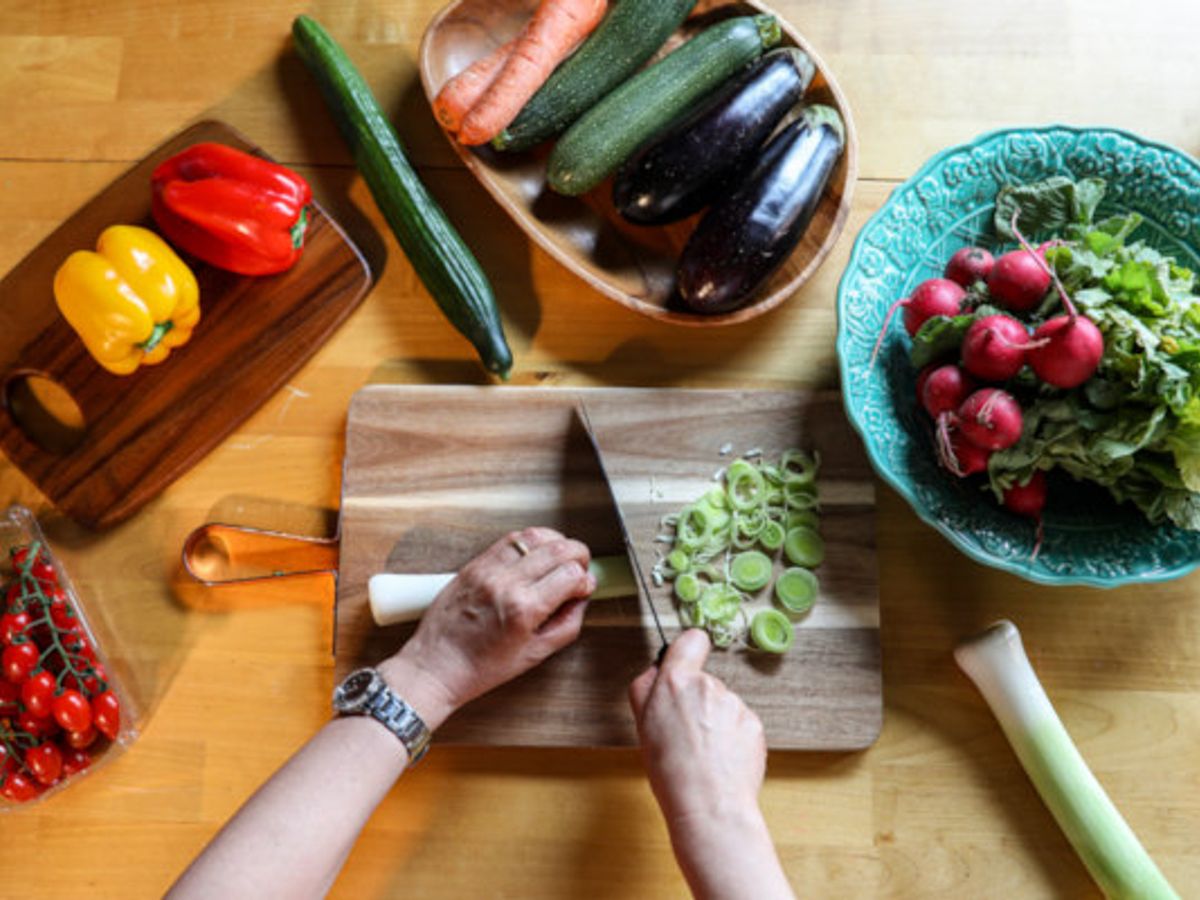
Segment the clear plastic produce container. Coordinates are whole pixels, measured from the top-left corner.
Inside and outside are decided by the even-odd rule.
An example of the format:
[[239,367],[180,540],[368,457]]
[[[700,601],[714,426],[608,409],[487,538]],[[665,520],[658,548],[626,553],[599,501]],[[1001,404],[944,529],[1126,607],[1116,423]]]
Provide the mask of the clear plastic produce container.
[[118,678],[113,638],[94,626],[101,621],[75,589],[65,569],[53,553],[33,515],[24,507],[12,506],[0,518],[0,694],[0,812],[10,811],[51,796],[113,759],[137,737],[138,712]]

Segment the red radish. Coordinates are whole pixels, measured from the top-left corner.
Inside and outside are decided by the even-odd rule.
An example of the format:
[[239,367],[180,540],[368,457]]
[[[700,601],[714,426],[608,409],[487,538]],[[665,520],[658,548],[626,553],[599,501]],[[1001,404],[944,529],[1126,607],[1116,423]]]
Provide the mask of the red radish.
[[910,336],[914,335],[928,319],[938,315],[953,316],[960,313],[965,292],[960,285],[946,279],[934,278],[922,282],[909,298],[898,300],[888,309],[878,338],[872,352],[869,368],[874,365],[892,318],[898,308],[904,307],[904,326]]
[[984,249],[976,247],[964,247],[955,252],[950,259],[945,269],[944,274],[946,278],[957,283],[966,289],[978,281],[987,281],[994,264],[994,259],[991,253]]
[[962,345],[962,357],[963,365],[969,373],[987,381],[1004,381],[1016,375],[1025,363],[1029,337],[1024,325],[1012,317],[1001,314],[994,314],[975,321],[968,330]]
[[915,395],[919,403],[921,403],[925,384],[928,378],[937,367],[936,364],[929,364],[920,370],[917,377],[915,387]]
[[1047,491],[1045,473],[1040,469],[1035,471],[1027,483],[1023,484],[1014,484],[1003,493],[1003,504],[1006,509],[1019,515],[1037,519],[1041,517],[1045,504]]
[[1020,312],[1032,310],[1042,302],[1051,285],[1051,278],[1043,258],[1030,249],[1015,250],[1000,257],[995,263],[987,279],[988,290],[1003,306],[1011,311]]
[[922,378],[918,379],[918,399],[925,410],[935,419],[941,414],[955,410],[975,387],[972,380],[958,365],[948,364],[935,367],[927,367]]
[[991,454],[990,451],[978,447],[965,438],[960,432],[956,432],[952,440],[951,447],[963,477],[986,471]]
[[1021,435],[1023,416],[1018,402],[1007,392],[993,388],[983,388],[973,393],[963,401],[956,414],[956,423],[965,438],[978,447],[988,450],[1003,450],[1015,444]]
[[1080,386],[1095,374],[1104,352],[1103,335],[1095,324],[1084,316],[1059,315],[1045,322],[1034,332],[1034,342],[1027,353],[1030,366],[1041,380],[1055,387],[1069,389]]
[[1014,234],[1028,256],[1037,262],[1057,290],[1068,315],[1055,317],[1039,326],[1028,349],[1030,363],[1038,377],[1048,384],[1065,389],[1077,387],[1093,376],[1104,353],[1103,335],[1094,322],[1079,313],[1054,269],[1047,264],[1044,258],[1045,249],[1056,243],[1043,244],[1036,253],[1017,227],[1018,211],[1013,214],[1011,226]]
[[1045,506],[1047,490],[1045,473],[1041,470],[1036,470],[1026,484],[1015,484],[1005,491],[1003,497],[1003,504],[1009,511],[1035,520],[1036,525],[1035,543],[1029,559],[1036,560],[1044,541],[1044,532],[1042,514]]
[[986,470],[991,451],[978,447],[967,440],[959,430],[951,428],[951,414],[945,414],[939,417],[937,435],[937,447],[939,460],[942,466],[958,477],[966,477]]
[[910,336],[914,335],[928,319],[938,315],[953,316],[960,312],[965,292],[961,286],[944,278],[933,278],[923,282],[918,286],[905,306],[904,317],[904,326]]

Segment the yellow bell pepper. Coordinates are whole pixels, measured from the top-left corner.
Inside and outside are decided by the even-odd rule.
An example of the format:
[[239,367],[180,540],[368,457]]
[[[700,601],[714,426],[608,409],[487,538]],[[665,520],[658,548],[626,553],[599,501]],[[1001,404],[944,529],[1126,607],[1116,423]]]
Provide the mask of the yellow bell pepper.
[[194,274],[165,241],[149,230],[135,226],[115,225],[104,230],[98,239],[96,251],[76,251],[69,256],[54,275],[54,294],[60,311],[98,363],[113,374],[129,375],[142,365],[162,363],[173,348],[186,344],[200,318],[199,290]]

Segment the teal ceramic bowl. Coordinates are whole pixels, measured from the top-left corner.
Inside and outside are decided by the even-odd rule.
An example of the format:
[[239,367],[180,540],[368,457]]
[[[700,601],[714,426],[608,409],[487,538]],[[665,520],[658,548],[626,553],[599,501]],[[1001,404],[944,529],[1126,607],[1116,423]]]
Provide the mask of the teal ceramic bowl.
[[873,370],[868,363],[888,306],[927,278],[938,276],[954,250],[967,245],[998,246],[991,224],[994,196],[1003,184],[1030,182],[1054,175],[1104,177],[1110,185],[1099,215],[1135,210],[1146,218],[1136,236],[1200,271],[1200,163],[1183,152],[1118,130],[1053,127],[996,131],[939,153],[899,188],[861,230],[839,288],[837,350],[846,409],[878,473],[910,503],[915,512],[971,558],[1041,584],[1110,586],[1173,579],[1200,566],[1200,535],[1170,526],[1151,526],[1132,505],[1119,505],[1097,487],[1051,476],[1043,546],[1035,559],[1033,524],[1001,509],[977,478],[959,480],[939,468],[935,460],[930,422],[915,402],[915,374],[907,359],[909,340],[896,315]]

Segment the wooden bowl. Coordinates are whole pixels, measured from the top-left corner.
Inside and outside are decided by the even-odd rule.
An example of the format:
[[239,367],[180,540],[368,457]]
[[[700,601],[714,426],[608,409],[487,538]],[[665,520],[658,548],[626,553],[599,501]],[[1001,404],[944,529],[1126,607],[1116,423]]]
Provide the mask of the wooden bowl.
[[[819,208],[796,250],[748,305],[727,314],[704,316],[671,307],[677,260],[699,217],[661,227],[643,227],[624,222],[611,203],[611,179],[582,197],[561,197],[545,186],[545,165],[550,145],[520,154],[501,154],[489,148],[466,148],[447,135],[459,156],[503,208],[538,244],[591,286],[617,302],[653,319],[703,327],[741,323],[771,310],[797,291],[812,275],[835,245],[848,217],[857,171],[857,139],[848,103],[824,63],[794,27],[763,3],[700,0],[693,14],[663,49],[669,51],[704,26],[733,15],[768,13],[780,20],[784,45],[798,46],[808,54],[818,70],[804,100],[836,107],[846,126],[846,147]],[[520,32],[538,0],[458,0],[439,13],[427,27],[420,50],[422,84],[431,102],[447,79]]]

